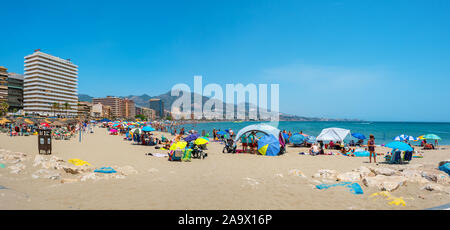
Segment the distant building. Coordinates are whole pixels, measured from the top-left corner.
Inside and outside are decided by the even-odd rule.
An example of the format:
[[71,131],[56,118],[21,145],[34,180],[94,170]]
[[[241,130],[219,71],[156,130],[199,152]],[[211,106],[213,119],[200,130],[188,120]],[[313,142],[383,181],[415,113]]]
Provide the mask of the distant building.
[[156,118],[156,114],[155,110],[148,108],[144,107],[140,107],[136,106],[136,115],[144,115],[149,120],[155,120]]
[[107,106],[110,106],[111,110],[111,118],[120,118],[124,117],[123,101],[121,98],[110,96],[105,97],[107,98],[93,98],[92,101],[93,104],[97,104],[100,103]]
[[[78,96],[77,92],[78,80],[78,66],[74,64],[69,60],[64,59],[47,54],[36,50],[32,55],[25,56],[24,67],[25,72],[24,83],[24,111],[27,113],[43,115],[48,115],[52,114],[52,111],[61,115],[77,116],[78,109],[77,111]],[[52,107],[56,104],[63,105],[67,103],[69,107],[55,112]]]
[[19,111],[23,109],[23,88],[24,76],[19,74],[13,73],[8,73],[8,97],[9,111],[11,112],[15,111]]
[[100,104],[102,103],[96,103],[98,104],[93,104],[92,107],[91,113],[91,117],[98,118],[111,118],[111,107],[106,105]]
[[160,99],[154,98],[149,100],[150,108],[156,111],[156,117],[161,119],[162,118],[163,118],[165,114],[164,113],[164,104],[162,100]]
[[93,104],[96,104],[100,103],[104,105],[112,107],[111,108],[111,117],[114,118],[134,118],[136,114],[135,111],[135,105],[134,101],[126,98],[124,99],[118,97],[108,96],[105,98],[93,98],[92,101]]
[[135,104],[134,101],[126,98],[124,99],[123,100],[124,117],[127,118],[135,118],[136,112],[135,108]]
[[90,117],[92,109],[92,104],[88,102],[80,102],[82,101],[78,102],[78,117],[81,118],[88,119]]
[[7,102],[8,100],[8,77],[7,68],[0,66],[0,103]]

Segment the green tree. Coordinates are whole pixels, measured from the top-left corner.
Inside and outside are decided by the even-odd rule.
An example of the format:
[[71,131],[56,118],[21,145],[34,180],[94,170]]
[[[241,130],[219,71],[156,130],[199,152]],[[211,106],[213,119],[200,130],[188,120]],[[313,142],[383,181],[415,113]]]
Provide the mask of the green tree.
[[65,111],[66,109],[66,118],[68,115],[68,110],[72,108],[71,107],[68,102],[65,102],[63,105]]
[[9,106],[9,104],[5,102],[2,102],[0,105],[0,115],[3,116],[7,114]]
[[142,114],[139,114],[134,117],[137,119],[141,119],[139,120],[146,121],[147,119],[147,117],[146,116]]
[[52,105],[52,109],[53,109],[54,116],[56,116],[57,109],[58,111],[60,108],[60,104],[56,102],[55,101]]

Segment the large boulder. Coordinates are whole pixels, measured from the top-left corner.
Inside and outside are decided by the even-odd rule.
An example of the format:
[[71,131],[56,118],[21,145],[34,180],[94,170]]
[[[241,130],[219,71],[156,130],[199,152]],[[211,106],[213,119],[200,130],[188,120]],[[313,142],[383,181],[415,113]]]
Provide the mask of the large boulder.
[[23,172],[24,171],[26,167],[25,165],[21,163],[17,163],[17,164],[7,167],[11,170],[10,173],[14,174],[18,174]]
[[292,169],[289,171],[289,175],[298,176],[305,178],[306,177],[300,170],[296,169]]
[[368,168],[364,166],[360,166],[359,168],[351,170],[359,173],[361,177],[371,176],[375,176],[375,174]]
[[423,177],[422,176],[421,171],[414,169],[405,169],[407,170],[403,170],[400,174],[401,176],[405,177],[408,182],[417,183],[428,183],[429,181]]
[[337,175],[337,177],[336,177],[338,181],[351,182],[359,181],[361,178],[361,174],[358,172],[345,172],[347,173],[342,173]]
[[430,181],[441,184],[450,184],[450,181],[449,176],[441,171],[437,170],[426,170],[422,171],[422,177],[423,177],[429,181]]
[[381,175],[390,176],[395,175],[397,171],[386,167],[378,167],[380,168],[371,167],[370,170],[376,175]]
[[36,179],[38,178],[51,179],[53,180],[60,179],[60,174],[57,172],[50,170],[45,169],[41,169],[32,174],[32,178]]
[[364,177],[362,181],[365,186],[370,187],[375,187],[382,191],[393,191],[397,189],[406,183],[406,178],[402,176],[392,176],[378,175],[374,177]]
[[313,178],[320,178],[331,179],[335,179],[337,175],[337,171],[335,170],[324,169],[320,169],[317,173],[313,175]]

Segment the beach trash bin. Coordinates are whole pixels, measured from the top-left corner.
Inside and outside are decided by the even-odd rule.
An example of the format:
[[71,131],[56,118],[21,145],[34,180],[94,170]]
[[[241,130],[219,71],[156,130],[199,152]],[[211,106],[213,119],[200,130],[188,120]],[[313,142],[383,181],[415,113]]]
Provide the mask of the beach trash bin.
[[41,154],[50,155],[51,153],[52,146],[51,145],[51,130],[49,129],[39,129],[38,132],[38,148],[39,154]]

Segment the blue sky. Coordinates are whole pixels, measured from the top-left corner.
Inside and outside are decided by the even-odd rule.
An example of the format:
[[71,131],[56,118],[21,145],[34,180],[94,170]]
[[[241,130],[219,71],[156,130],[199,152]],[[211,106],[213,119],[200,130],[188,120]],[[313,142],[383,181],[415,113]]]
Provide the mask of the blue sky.
[[94,96],[117,95],[121,96],[146,94],[157,95],[167,92],[177,83],[193,84],[193,75],[203,75],[203,85],[210,83],[225,84],[273,83],[280,84],[280,111],[305,116],[340,118],[355,118],[377,121],[450,121],[450,29],[450,1],[379,1],[318,1],[265,1],[261,0],[247,1],[131,1],[3,1],[0,17],[2,32],[0,39],[0,64],[8,68],[10,72],[23,73],[23,57],[39,48],[44,52],[64,58],[69,58],[79,66],[79,92]]

